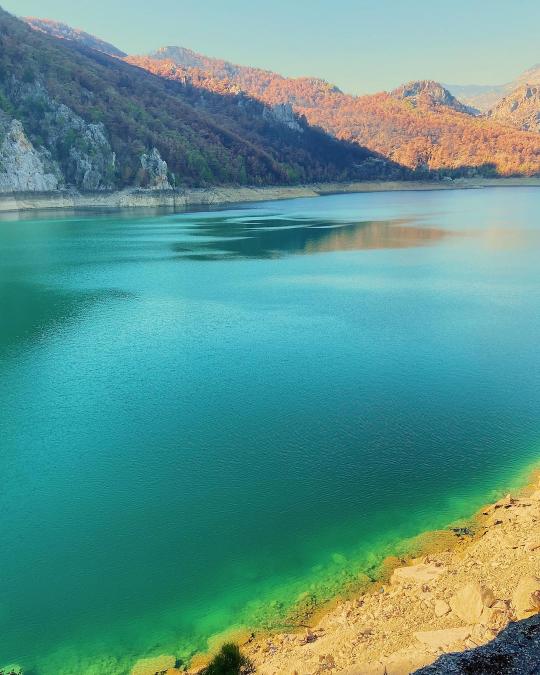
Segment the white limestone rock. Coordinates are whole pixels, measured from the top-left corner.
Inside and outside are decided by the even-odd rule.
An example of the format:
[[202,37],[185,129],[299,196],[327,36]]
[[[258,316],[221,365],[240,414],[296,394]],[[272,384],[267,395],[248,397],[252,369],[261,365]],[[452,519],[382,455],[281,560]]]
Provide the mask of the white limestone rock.
[[166,162],[162,159],[158,150],[154,147],[149,153],[145,153],[141,155],[141,166],[145,174],[147,184],[145,187],[158,190],[170,190],[172,187],[168,179],[168,167]]
[[49,170],[46,166],[48,157],[44,153],[36,150],[26,135],[21,122],[14,119],[8,122],[4,119],[4,129],[8,128],[0,146],[0,192],[46,192],[56,190],[59,186],[59,179],[57,174]]

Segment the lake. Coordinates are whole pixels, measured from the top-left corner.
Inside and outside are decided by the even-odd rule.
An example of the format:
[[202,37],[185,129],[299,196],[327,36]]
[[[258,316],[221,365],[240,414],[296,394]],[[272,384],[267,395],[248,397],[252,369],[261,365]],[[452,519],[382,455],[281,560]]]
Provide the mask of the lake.
[[17,663],[30,675],[127,674],[138,658],[169,652],[184,660],[206,645],[209,637],[236,626],[263,628],[285,626],[299,599],[319,604],[367,575],[375,576],[382,559],[407,538],[472,514],[480,505],[521,480],[540,456],[540,191],[534,187],[336,195],[188,213],[7,214],[0,223],[0,516],[0,666]]

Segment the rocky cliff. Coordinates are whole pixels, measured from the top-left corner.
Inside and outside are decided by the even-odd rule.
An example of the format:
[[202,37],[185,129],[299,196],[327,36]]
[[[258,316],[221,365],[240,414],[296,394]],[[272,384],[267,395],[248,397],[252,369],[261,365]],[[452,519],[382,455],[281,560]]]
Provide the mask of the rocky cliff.
[[0,192],[51,191],[60,187],[62,179],[58,166],[52,162],[48,153],[36,150],[25,134],[22,124],[17,120],[10,120],[4,115],[0,115]]
[[0,190],[45,191],[68,185],[83,190],[109,189],[113,187],[115,168],[115,155],[107,138],[103,123],[89,123],[67,106],[52,99],[44,86],[37,80],[31,83],[21,81],[13,76],[4,85],[4,107],[12,113],[2,112],[6,136],[2,153],[3,163],[10,175],[9,179],[0,180]]
[[[53,22],[31,20],[31,27],[0,9],[0,108],[10,125],[15,120],[44,168],[36,165],[34,181],[26,179],[16,185],[43,185],[43,175],[57,176],[58,185],[85,191],[132,188],[169,189],[173,186],[187,188],[221,185],[275,185],[385,178],[405,178],[410,172],[362,147],[333,137],[319,128],[312,127],[286,105],[272,107],[242,92],[212,91],[194,86],[194,82],[168,81],[121,59],[114,50],[84,33]],[[0,189],[9,189],[17,181],[4,179]]]
[[141,156],[141,166],[144,173],[141,182],[142,187],[159,190],[170,190],[172,187],[168,179],[168,168],[166,162],[162,160],[159,151],[154,147],[149,154],[143,153]]
[[499,122],[505,123],[523,130],[530,131],[540,132],[540,85],[523,84],[506,97],[496,106],[489,113],[489,117]]

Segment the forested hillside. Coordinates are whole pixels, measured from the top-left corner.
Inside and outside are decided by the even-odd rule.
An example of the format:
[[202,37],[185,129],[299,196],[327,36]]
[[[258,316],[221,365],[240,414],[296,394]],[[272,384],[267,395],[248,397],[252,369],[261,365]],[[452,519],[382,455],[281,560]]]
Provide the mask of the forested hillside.
[[87,190],[131,186],[166,188],[175,185],[253,184],[259,185],[405,175],[400,168],[379,159],[370,151],[333,138],[296,117],[285,107],[271,108],[245,95],[233,96],[202,90],[164,79],[116,58],[86,47],[79,41],[58,39],[32,29],[0,9],[0,190],[51,189],[70,185]]
[[[169,132],[165,137],[157,135],[144,147],[156,146],[174,172],[183,176],[195,173],[194,181],[285,181],[404,175],[396,165],[412,170],[416,176],[536,175],[540,173],[540,134],[532,132],[534,125],[517,120],[513,128],[501,114],[483,115],[461,103],[440,84],[430,81],[411,82],[391,92],[357,97],[346,94],[324,80],[313,78],[287,78],[269,71],[238,65],[205,56],[181,47],[163,47],[149,56],[127,56],[124,61],[170,82],[167,92],[171,97],[174,82],[176,97],[197,111],[242,139],[249,139],[254,148],[270,152],[272,170],[263,160],[244,162],[223,177],[221,159],[203,162],[200,158],[201,151],[186,153],[193,158],[188,166],[181,164],[176,149],[167,147],[171,142]],[[160,120],[164,114],[148,99],[137,119],[154,128],[147,115],[156,115]],[[349,143],[343,146],[332,146],[327,136],[307,127],[303,118],[311,125],[319,127],[335,138]],[[126,154],[122,138],[116,139],[115,124],[108,123],[115,135],[115,150],[121,158]],[[280,143],[268,127],[268,121],[280,122]],[[33,19],[34,27],[51,32],[51,23]],[[366,152],[365,148],[392,163],[378,162]],[[210,156],[223,142],[212,139]],[[359,146],[362,157],[353,157],[351,145]],[[78,43],[88,42],[76,33],[68,37]],[[127,162],[128,166],[137,165],[137,156],[135,152]],[[140,76],[129,75],[134,78],[132,87],[140,87]],[[163,123],[167,129],[179,122],[172,119]],[[103,66],[116,72],[109,59]],[[123,182],[134,180],[130,174]]]
[[356,97],[346,94],[323,80],[308,78],[291,79],[263,70],[229,64],[217,59],[211,59],[180,48],[168,47],[155,52],[152,57],[127,57],[127,60],[163,77],[213,91],[226,92],[245,92],[270,105],[289,103],[297,113],[304,115],[309,123],[319,126],[339,138],[354,142],[419,172],[431,171],[444,175],[532,175],[540,172],[540,135],[511,128],[485,116],[477,116],[474,111],[460,103],[438,83],[410,83],[393,92]]

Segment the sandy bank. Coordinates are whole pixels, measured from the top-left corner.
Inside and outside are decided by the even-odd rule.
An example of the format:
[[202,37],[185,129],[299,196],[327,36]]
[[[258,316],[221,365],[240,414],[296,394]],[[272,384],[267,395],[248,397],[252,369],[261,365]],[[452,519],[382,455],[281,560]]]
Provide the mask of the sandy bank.
[[106,209],[129,208],[168,208],[178,210],[184,210],[196,206],[212,206],[236,203],[311,197],[330,194],[389,191],[462,189],[467,188],[533,186],[540,187],[540,178],[509,178],[479,179],[458,179],[451,181],[401,181],[387,182],[381,181],[350,183],[332,183],[297,186],[253,187],[225,187],[182,189],[162,191],[129,189],[111,192],[78,193],[69,191],[42,193],[10,193],[0,194],[0,212],[7,212],[49,209]]

